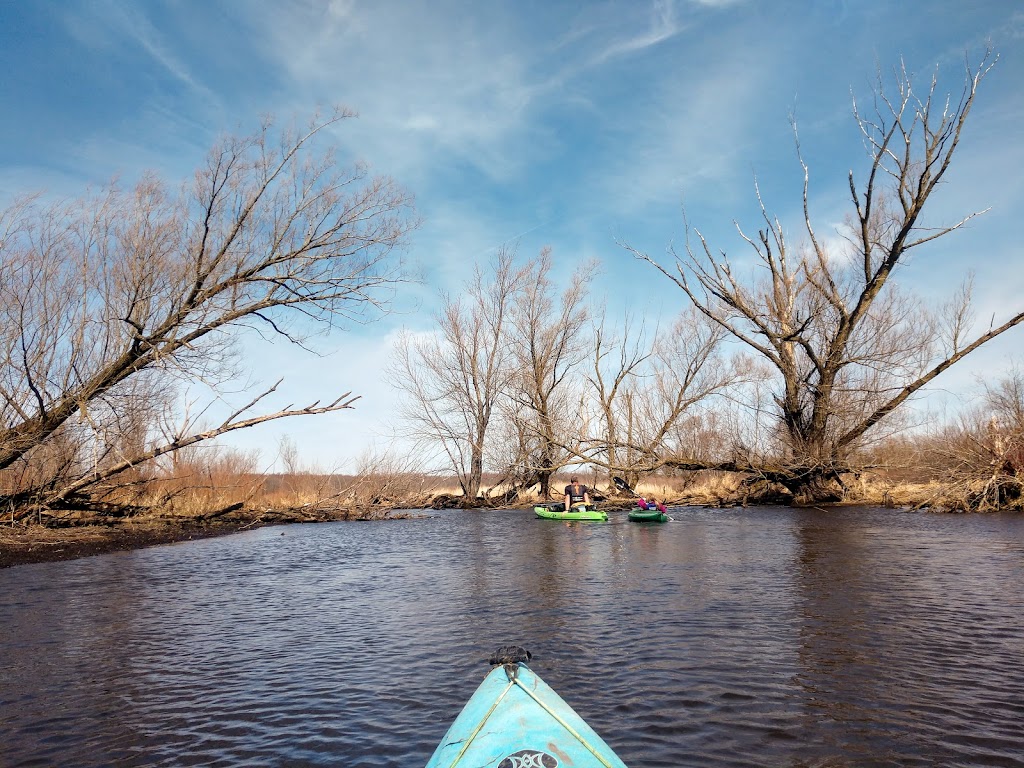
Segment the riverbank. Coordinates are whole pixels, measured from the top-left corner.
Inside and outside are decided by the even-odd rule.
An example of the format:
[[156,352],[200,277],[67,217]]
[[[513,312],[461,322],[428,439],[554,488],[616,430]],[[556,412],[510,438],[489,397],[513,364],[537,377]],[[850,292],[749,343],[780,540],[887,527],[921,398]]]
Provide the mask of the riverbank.
[[38,525],[0,528],[0,568],[35,563],[68,560],[117,551],[132,550],[157,545],[224,535],[242,530],[268,525],[257,520],[247,521],[210,521],[206,522],[186,521],[147,520],[120,522],[109,525],[94,525],[66,528],[52,528]]
[[36,524],[19,524],[0,527],[0,568],[36,563],[68,560],[100,554],[225,535],[256,528],[287,524],[405,517],[409,514],[383,509],[312,511],[281,510],[273,512],[234,508],[229,514],[217,516],[185,516],[143,515],[110,520],[99,523],[55,526]]
[[[318,509],[314,507],[268,510],[233,505],[226,510],[194,517],[177,515],[157,514],[108,519],[101,523],[54,526],[27,524],[0,527],[0,568],[33,563],[67,560],[99,554],[224,535],[253,528],[302,522],[319,522],[407,517],[409,513],[397,512],[390,508],[370,506],[357,509]],[[735,489],[727,484],[706,484],[681,491],[670,486],[648,483],[639,485],[637,491],[649,498],[655,497],[672,506],[747,506],[737,499]],[[935,486],[902,484],[875,487],[861,486],[847,504],[904,508],[942,508],[933,506],[938,495]],[[459,497],[449,494],[405,500],[401,506],[410,509],[424,507],[458,507]],[[628,498],[608,498],[601,503],[605,508],[624,510],[634,506],[634,499]],[[532,500],[525,499],[511,507],[528,507]]]

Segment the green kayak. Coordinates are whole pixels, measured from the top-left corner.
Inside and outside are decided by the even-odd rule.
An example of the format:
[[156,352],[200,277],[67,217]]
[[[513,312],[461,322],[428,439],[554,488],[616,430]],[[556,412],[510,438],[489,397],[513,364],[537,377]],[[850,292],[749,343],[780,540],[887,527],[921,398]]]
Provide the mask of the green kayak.
[[627,768],[623,762],[588,724],[534,672],[522,662],[530,658],[530,653],[516,646],[500,649],[490,661],[494,667],[465,705],[437,747],[426,768],[607,768]]
[[664,513],[656,509],[638,509],[629,511],[628,516],[629,520],[635,522],[667,522],[671,519]]
[[544,519],[567,520],[596,521],[605,521],[609,518],[606,512],[590,506],[580,504],[572,507],[567,513],[564,508],[564,503],[558,502],[553,502],[548,504],[534,506],[534,511],[537,516]]

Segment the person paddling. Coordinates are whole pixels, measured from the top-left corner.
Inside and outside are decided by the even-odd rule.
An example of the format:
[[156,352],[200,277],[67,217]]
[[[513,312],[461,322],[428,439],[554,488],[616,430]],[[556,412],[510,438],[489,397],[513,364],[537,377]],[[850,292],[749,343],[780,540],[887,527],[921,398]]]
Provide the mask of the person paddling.
[[577,476],[572,475],[570,485],[565,486],[565,511],[568,512],[573,505],[581,503],[589,505],[591,501],[589,490],[587,486],[580,484]]
[[641,497],[637,500],[637,504],[642,510],[657,509],[660,513],[665,513],[667,508],[664,504],[659,502],[653,497],[649,500]]

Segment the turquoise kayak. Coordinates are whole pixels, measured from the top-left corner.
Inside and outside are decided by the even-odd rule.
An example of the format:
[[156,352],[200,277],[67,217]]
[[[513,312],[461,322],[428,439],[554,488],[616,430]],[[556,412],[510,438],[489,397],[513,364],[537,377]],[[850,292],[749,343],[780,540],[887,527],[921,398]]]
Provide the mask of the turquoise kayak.
[[[625,768],[625,764],[587,723],[536,674],[524,664],[513,662],[497,666],[488,674],[452,724],[427,764],[426,768]],[[500,649],[498,653],[515,649],[529,655],[520,648]]]
[[568,520],[607,521],[608,516],[605,511],[596,509],[592,506],[578,505],[573,507],[567,512],[564,508],[564,503],[556,502],[550,504],[534,506],[534,511],[537,516],[545,519]]

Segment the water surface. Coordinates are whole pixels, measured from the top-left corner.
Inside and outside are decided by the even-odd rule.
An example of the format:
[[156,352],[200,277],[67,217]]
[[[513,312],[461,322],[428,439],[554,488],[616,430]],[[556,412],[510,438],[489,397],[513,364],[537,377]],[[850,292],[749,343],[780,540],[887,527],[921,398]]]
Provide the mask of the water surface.
[[633,524],[622,516],[604,524],[544,522],[526,511],[442,512],[412,520],[279,527],[131,552],[0,570],[0,732],[0,765],[421,766],[488,669],[484,659],[497,647],[514,641],[535,653],[531,666],[583,715],[632,768],[648,766],[1024,766],[1024,517],[1011,515],[947,516],[857,508],[828,511],[779,509],[675,509],[668,525]]

